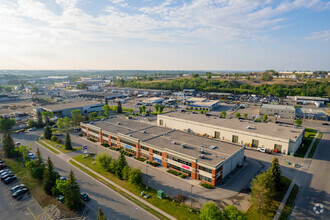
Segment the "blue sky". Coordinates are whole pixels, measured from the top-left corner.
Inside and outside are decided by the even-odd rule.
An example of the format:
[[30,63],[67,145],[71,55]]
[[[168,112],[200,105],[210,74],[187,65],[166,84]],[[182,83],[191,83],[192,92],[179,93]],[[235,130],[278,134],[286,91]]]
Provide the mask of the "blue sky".
[[326,0],[0,0],[0,69],[102,69],[185,70],[262,70],[266,69],[287,70],[330,70],[330,1]]

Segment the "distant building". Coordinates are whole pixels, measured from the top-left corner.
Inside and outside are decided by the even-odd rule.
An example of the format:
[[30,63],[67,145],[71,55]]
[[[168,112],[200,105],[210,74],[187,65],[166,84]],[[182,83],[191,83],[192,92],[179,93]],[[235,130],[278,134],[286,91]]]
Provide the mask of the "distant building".
[[297,113],[296,113],[298,117],[306,119],[323,120],[329,121],[329,116],[325,111],[320,109],[304,108],[297,108]]
[[298,104],[315,104],[317,106],[327,104],[325,103],[329,102],[329,99],[328,98],[314,97],[304,96],[293,96],[295,97],[290,97]]
[[262,104],[259,111],[261,115],[279,116],[285,118],[294,118],[296,113],[295,107],[294,106],[284,105],[278,105],[266,104]]
[[217,100],[211,101],[210,101],[205,98],[201,98],[193,97],[186,100],[186,104],[190,107],[187,108],[198,110],[212,110],[216,108],[220,103],[221,102]]
[[163,102],[164,100],[164,98],[155,97],[151,97],[143,100],[143,104],[150,105],[152,105]]
[[17,100],[18,98],[19,97],[14,95],[0,94],[0,102],[4,102],[8,101]]
[[[58,104],[42,106],[40,108],[44,111],[52,111],[55,116],[62,117],[71,116],[71,112],[78,109],[80,110],[82,114],[87,115],[92,112],[97,112],[102,111],[102,107],[106,104],[94,101],[86,101],[84,102],[76,102],[72,103]],[[33,111],[38,112],[37,108]]]
[[196,90],[194,89],[183,89],[183,94],[184,92],[185,96],[195,96],[196,94]]

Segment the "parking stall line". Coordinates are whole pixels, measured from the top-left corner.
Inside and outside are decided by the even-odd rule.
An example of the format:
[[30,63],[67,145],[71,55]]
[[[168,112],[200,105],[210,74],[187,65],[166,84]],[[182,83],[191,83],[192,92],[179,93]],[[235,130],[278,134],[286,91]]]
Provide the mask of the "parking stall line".
[[30,207],[25,208],[30,212],[34,219],[37,220],[37,219],[33,213],[29,208]]

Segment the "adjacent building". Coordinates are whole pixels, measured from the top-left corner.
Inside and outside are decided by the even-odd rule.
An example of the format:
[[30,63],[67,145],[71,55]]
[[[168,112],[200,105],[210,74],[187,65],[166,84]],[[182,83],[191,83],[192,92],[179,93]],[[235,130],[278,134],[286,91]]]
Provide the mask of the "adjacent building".
[[36,112],[42,108],[42,111],[49,111],[53,112],[54,115],[58,117],[62,117],[71,116],[71,112],[78,109],[80,110],[82,114],[87,115],[92,112],[97,112],[102,111],[102,107],[106,104],[94,101],[86,101],[82,102],[76,102],[70,103],[58,104],[42,106],[34,111]]
[[213,100],[211,101],[205,98],[201,98],[193,97],[186,100],[186,104],[189,106],[188,109],[201,110],[212,110],[216,108],[220,103],[221,102],[217,100]]
[[122,118],[112,117],[103,121],[94,121],[93,124],[89,123],[80,123],[82,131],[85,135],[109,146],[122,149],[139,158],[144,158],[150,161],[156,162],[164,167],[178,172],[190,177],[212,185],[215,185],[230,174],[236,168],[243,165],[244,155],[244,148],[238,144],[225,142],[191,134],[185,132],[158,126],[145,124],[133,119],[130,120]]
[[296,114],[296,111],[294,106],[284,105],[278,105],[266,104],[262,104],[260,107],[259,113],[262,115],[279,116],[283,118],[294,118]]
[[208,136],[215,139],[238,144],[249,147],[263,147],[267,149],[274,150],[286,154],[294,153],[301,144],[304,134],[304,128],[297,128],[291,125],[282,124],[255,122],[248,120],[233,118],[226,118],[226,119],[215,116],[200,114],[193,114],[190,112],[171,112],[163,114],[157,116],[157,122],[159,126],[185,131],[190,133]]
[[302,96],[292,96],[287,98],[290,98],[298,104],[314,104],[319,107],[321,105],[323,105],[329,102],[329,99],[327,98],[318,97]]
[[156,97],[149,97],[151,98],[147,98],[143,100],[143,104],[150,105],[159,104],[157,103],[162,103],[164,100],[164,98]]

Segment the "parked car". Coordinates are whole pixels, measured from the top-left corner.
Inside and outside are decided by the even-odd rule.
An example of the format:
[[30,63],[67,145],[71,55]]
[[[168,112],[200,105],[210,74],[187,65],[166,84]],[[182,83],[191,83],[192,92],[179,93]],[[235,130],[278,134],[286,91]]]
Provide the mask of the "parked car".
[[57,179],[61,180],[65,180],[66,182],[67,178],[65,177],[61,176]]
[[19,133],[24,133],[25,131],[25,129],[21,129],[15,132],[18,134]]
[[7,167],[8,166],[4,163],[1,163],[0,166],[0,170],[1,170]]
[[324,125],[328,126],[330,124],[328,123],[322,123],[322,125]]
[[266,149],[261,147],[258,147],[258,151],[261,152],[265,153],[266,151]]
[[2,169],[4,170],[0,170],[0,175],[2,175],[4,173],[9,171],[9,169]]
[[12,174],[12,173],[9,169],[8,171],[1,173],[1,177],[6,176],[4,175]]
[[17,177],[16,176],[13,176],[9,177],[4,180],[4,184],[9,184],[17,179]]
[[35,155],[34,154],[30,152],[29,154],[28,152],[28,157],[31,159],[35,159]]
[[15,145],[17,147],[18,147],[22,144],[20,142],[16,142]]
[[23,188],[19,190],[18,190],[11,195],[15,198],[19,197],[19,196],[24,194],[28,192],[28,189],[27,188]]
[[8,177],[12,177],[15,175],[11,173],[9,174],[7,174],[3,176],[1,176],[1,181],[3,181],[7,179]]
[[81,192],[80,195],[81,199],[84,201],[89,201],[90,199],[90,198],[85,192]]
[[37,128],[33,127],[29,129],[27,130],[29,131],[36,131],[36,129]]
[[74,132],[77,132],[81,130],[81,128],[74,128]]
[[25,188],[25,185],[24,184],[20,184],[18,185],[17,185],[10,189],[11,193],[13,193],[23,188]]

